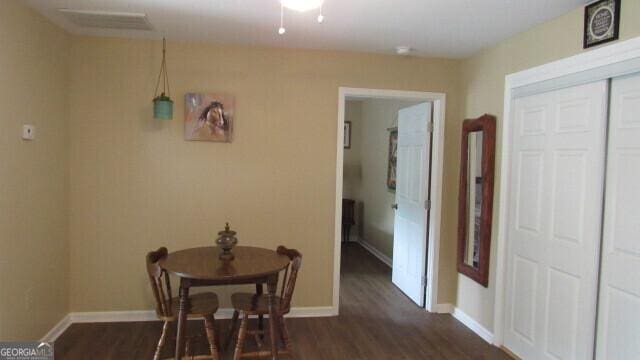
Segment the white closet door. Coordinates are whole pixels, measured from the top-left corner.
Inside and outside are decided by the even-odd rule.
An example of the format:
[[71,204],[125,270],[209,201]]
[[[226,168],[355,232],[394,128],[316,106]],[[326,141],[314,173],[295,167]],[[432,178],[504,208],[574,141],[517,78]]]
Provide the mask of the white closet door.
[[597,279],[601,233],[607,99],[607,81],[593,83],[517,99],[514,102],[514,129],[512,141],[508,236],[508,252],[504,346],[523,359],[589,359],[593,357],[596,316]]
[[612,81],[606,190],[599,305],[598,320],[598,332],[596,350],[597,359],[609,360],[624,359],[640,359],[640,76],[621,78]]

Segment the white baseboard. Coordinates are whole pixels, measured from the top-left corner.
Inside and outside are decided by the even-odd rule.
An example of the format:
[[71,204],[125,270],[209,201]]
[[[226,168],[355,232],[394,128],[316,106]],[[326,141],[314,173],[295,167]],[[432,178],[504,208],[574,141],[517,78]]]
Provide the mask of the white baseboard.
[[438,313],[446,313],[450,314],[454,312],[454,307],[452,304],[446,303],[442,303],[444,304],[437,304],[435,307],[435,312]]
[[[155,311],[151,310],[142,310],[138,311],[120,311],[98,312],[76,312],[68,314],[72,323],[89,323],[112,322],[125,322],[148,321],[157,321],[158,319]],[[328,317],[337,315],[333,307],[293,307],[287,317]],[[220,308],[215,314],[215,319],[231,319],[234,310],[231,308]]]
[[151,321],[157,321],[158,319],[155,311],[151,310],[141,310],[137,311],[119,311],[97,312],[73,312],[69,314],[72,323],[92,323],[115,322],[128,322]]
[[493,333],[488,330],[474,319],[458,308],[456,307],[452,313],[453,317],[462,323],[490,344],[493,344],[494,338]]
[[361,239],[358,239],[357,242],[364,248],[388,266],[392,268],[392,259],[387,256],[366,242]]
[[40,342],[54,342],[72,323],[70,315],[66,315],[52,328],[41,338]]
[[[118,311],[96,312],[73,312],[68,314],[43,337],[41,341],[45,342],[53,342],[73,323],[93,323],[116,322],[158,321],[155,310],[139,310],[137,311]],[[324,317],[337,316],[338,313],[334,307],[329,306],[325,307],[293,307],[287,317]],[[218,309],[215,315],[216,319],[230,319],[233,313],[233,309],[229,308]],[[200,320],[198,319],[189,319],[192,320]]]
[[338,312],[337,309],[331,306],[324,307],[297,307],[291,308],[290,313],[286,317],[304,318],[309,317],[327,317],[338,316]]

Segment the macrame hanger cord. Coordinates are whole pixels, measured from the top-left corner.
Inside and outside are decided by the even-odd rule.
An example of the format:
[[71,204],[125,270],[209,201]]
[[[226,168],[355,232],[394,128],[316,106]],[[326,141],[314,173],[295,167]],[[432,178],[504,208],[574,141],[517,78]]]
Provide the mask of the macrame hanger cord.
[[166,40],[167,39],[163,38],[163,54],[161,66],[159,75],[157,81],[156,89],[155,90],[155,94],[157,95],[160,83],[161,77],[163,81],[163,90],[161,94],[164,96],[166,91],[166,95],[170,96],[170,89],[169,84],[168,73],[166,63]]

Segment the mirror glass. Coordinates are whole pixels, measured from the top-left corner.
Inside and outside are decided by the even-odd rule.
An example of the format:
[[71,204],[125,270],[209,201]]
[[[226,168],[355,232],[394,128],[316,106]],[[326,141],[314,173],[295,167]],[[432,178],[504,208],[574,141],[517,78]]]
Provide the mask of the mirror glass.
[[480,229],[482,202],[482,185],[483,181],[482,177],[483,133],[479,130],[468,134],[467,174],[466,185],[467,189],[466,210],[467,214],[466,235],[466,242],[464,258],[464,263],[474,268],[478,268],[479,264],[480,234]]

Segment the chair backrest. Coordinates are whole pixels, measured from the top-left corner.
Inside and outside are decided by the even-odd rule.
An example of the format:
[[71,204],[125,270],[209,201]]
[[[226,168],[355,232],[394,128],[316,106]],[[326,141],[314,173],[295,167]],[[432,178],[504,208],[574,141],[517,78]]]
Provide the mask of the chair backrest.
[[298,251],[294,249],[288,249],[282,245],[277,248],[277,253],[288,257],[291,261],[285,270],[280,297],[281,297],[280,311],[285,314],[289,312],[292,298],[295,287],[298,272],[301,266],[302,258],[302,254]]
[[152,289],[156,302],[156,311],[159,317],[171,317],[171,301],[172,297],[170,281],[168,273],[160,267],[159,262],[167,257],[169,251],[164,246],[155,251],[149,252],[146,257],[146,262],[147,270]]

